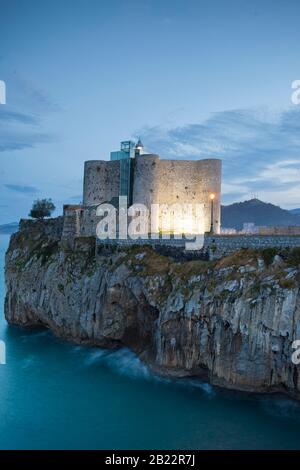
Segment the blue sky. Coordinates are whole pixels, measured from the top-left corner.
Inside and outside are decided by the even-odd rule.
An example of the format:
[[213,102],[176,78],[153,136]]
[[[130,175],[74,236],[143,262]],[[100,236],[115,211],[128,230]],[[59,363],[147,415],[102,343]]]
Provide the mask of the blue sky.
[[34,198],[51,196],[57,206],[57,213],[61,212],[63,202],[80,202],[82,190],[83,162],[88,159],[108,159],[110,150],[118,149],[119,141],[140,136],[149,152],[159,153],[162,158],[201,158],[214,157],[223,159],[223,203],[248,199],[255,196],[286,208],[300,207],[300,107],[291,103],[291,83],[300,78],[299,29],[300,1],[293,0],[91,0],[0,0],[0,79],[5,80],[7,88],[7,105],[0,105],[0,223],[12,222],[27,215]]

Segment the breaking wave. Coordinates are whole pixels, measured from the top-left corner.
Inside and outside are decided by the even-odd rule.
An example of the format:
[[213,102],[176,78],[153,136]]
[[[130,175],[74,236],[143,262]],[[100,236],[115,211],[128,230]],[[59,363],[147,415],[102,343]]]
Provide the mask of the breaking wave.
[[79,353],[83,355],[83,363],[85,366],[92,367],[98,365],[103,366],[108,368],[116,374],[129,377],[133,379],[139,379],[158,382],[165,384],[172,384],[181,387],[185,387],[199,389],[209,395],[214,395],[214,388],[209,384],[193,378],[180,378],[180,379],[164,377],[158,375],[152,372],[147,365],[140,360],[132,351],[125,347],[117,350],[93,349],[92,350],[82,346],[76,346],[72,348],[73,353]]
[[140,378],[149,380],[155,377],[150,371],[148,367],[132,352],[126,348],[123,348],[111,351],[102,349],[93,350],[86,353],[84,363],[88,366],[99,364],[107,367],[115,373],[133,378]]

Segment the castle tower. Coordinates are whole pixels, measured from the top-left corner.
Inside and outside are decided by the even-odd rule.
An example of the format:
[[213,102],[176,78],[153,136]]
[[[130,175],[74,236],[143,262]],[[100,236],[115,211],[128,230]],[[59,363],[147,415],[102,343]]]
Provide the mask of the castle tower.
[[[84,188],[83,206],[96,206],[104,202],[118,204],[118,196],[127,196],[129,205],[137,203],[143,204],[150,210],[151,204],[168,205],[202,204],[204,211],[204,232],[220,233],[220,218],[221,172],[222,162],[218,159],[190,160],[180,160],[160,159],[158,155],[144,153],[144,148],[140,138],[136,145],[131,141],[125,141],[121,143],[121,150],[111,153],[111,161],[91,161],[85,162]],[[162,228],[158,224],[158,230],[163,232]]]
[[[135,160],[135,167],[133,183],[133,203],[141,203],[145,205],[150,209],[151,204],[169,205],[179,204],[183,206],[186,204],[203,204],[204,214],[204,228],[205,232],[209,232],[213,226],[213,233],[220,234],[220,206],[221,184],[221,160],[217,159],[191,160],[174,160],[160,159],[158,155],[150,154],[144,154]],[[211,200],[212,193],[214,195],[213,208],[213,212],[211,209],[212,205]],[[163,231],[163,227],[158,228]]]

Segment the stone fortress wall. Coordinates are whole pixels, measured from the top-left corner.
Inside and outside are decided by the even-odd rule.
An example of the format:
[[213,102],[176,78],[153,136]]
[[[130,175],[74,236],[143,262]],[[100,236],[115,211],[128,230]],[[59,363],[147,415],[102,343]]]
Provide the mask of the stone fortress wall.
[[[174,254],[174,249],[178,255],[181,253],[186,254],[194,259],[201,258],[205,255],[210,259],[218,259],[244,248],[255,249],[260,249],[273,248],[280,249],[300,247],[300,235],[205,235],[204,240],[204,245],[201,250],[185,252],[185,245],[186,240],[173,238],[156,240],[157,239],[117,240],[97,240],[97,246],[106,245],[118,246],[125,249],[133,245],[149,245],[156,249],[166,249],[165,254],[169,254],[168,247],[170,250],[170,255]],[[52,219],[36,220],[21,219],[19,226],[19,230],[25,232],[30,232],[31,236],[33,231],[40,233],[42,232],[53,240],[61,240],[63,245],[67,242],[68,247],[74,249],[78,246],[78,242],[82,243],[82,240],[87,240],[91,237],[79,230],[78,220],[83,227],[87,212],[82,211],[82,206],[76,206],[72,205],[65,209],[65,216]],[[95,208],[91,208],[91,219],[95,214]],[[94,245],[96,241],[94,237]]]
[[[209,231],[211,227],[211,205],[210,194],[215,193],[213,217],[214,233],[220,233],[220,204],[221,182],[221,160],[216,159],[196,160],[160,160],[159,156],[154,154],[144,154],[132,160],[133,174],[132,200],[133,204],[141,203],[150,208],[151,204],[204,204],[204,230]],[[119,195],[120,181],[120,161],[89,161],[85,162],[84,172],[83,207],[67,206],[65,215],[69,218],[76,218],[76,222],[67,223],[65,234],[71,235],[73,227],[77,234],[84,236],[94,235],[96,231],[96,206],[102,203],[116,201]]]
[[119,195],[120,177],[120,161],[104,161],[92,160],[90,161],[86,161],[84,167],[84,175],[83,198],[83,206],[87,206],[98,205],[104,202],[108,202]]
[[[300,247],[300,235],[265,235],[213,235],[205,234],[203,249],[210,249],[222,256],[232,253],[241,249],[245,249],[288,248]],[[123,246],[137,245],[141,245],[145,244],[154,246],[158,243],[157,239],[149,238],[145,240],[141,239],[131,240],[98,240],[97,245],[106,244],[119,244]],[[183,247],[185,246],[185,242],[190,240],[183,237],[179,239],[171,237],[170,239],[161,238],[158,242],[164,245]]]
[[133,198],[132,196],[133,203],[141,203],[150,208],[151,204],[158,203],[158,170],[159,156],[154,154],[146,154],[135,159],[133,182]]
[[151,203],[155,203],[172,205],[177,203],[182,204],[204,204],[204,231],[209,231],[211,224],[211,205],[210,194],[214,192],[213,228],[215,233],[220,233],[220,205],[221,183],[221,160],[215,159],[195,160],[160,160],[158,155],[141,155],[135,162],[135,167],[133,189],[133,203],[137,202],[142,203],[149,207]]
[[[203,248],[200,250],[186,252],[185,247],[186,239],[175,239],[175,238],[155,240],[156,239],[118,240],[97,240],[97,247],[104,246],[117,246],[121,249],[128,248],[133,245],[150,245],[156,250],[165,249],[165,254],[173,256],[175,252],[184,254],[196,259],[201,258],[205,255],[210,259],[218,259],[242,249],[260,249],[273,248],[280,249],[300,247],[300,235],[205,235]],[[73,243],[67,243],[68,248],[76,250],[83,240],[89,240],[89,246],[93,249],[91,237],[78,232],[75,237],[73,233],[77,224],[78,220],[83,222],[85,216],[80,206],[69,206],[65,216],[52,219],[36,220],[21,219],[19,226],[19,231],[29,232],[32,237],[32,232],[43,233],[53,240],[61,240],[64,246],[66,241],[71,241],[62,232],[68,228],[71,230]],[[93,234],[93,246],[96,241]]]

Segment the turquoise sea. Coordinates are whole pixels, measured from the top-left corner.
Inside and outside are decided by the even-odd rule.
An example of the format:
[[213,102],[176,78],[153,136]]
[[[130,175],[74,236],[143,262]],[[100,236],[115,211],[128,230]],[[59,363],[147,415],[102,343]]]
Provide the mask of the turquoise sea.
[[0,340],[5,340],[7,351],[7,365],[0,365],[0,449],[300,449],[300,404],[281,396],[255,396],[219,390],[195,380],[169,381],[152,376],[145,366],[127,349],[111,352],[95,348],[81,347],[63,342],[44,330],[32,331],[7,325],[3,315],[4,287],[4,254],[10,237],[0,234]]

